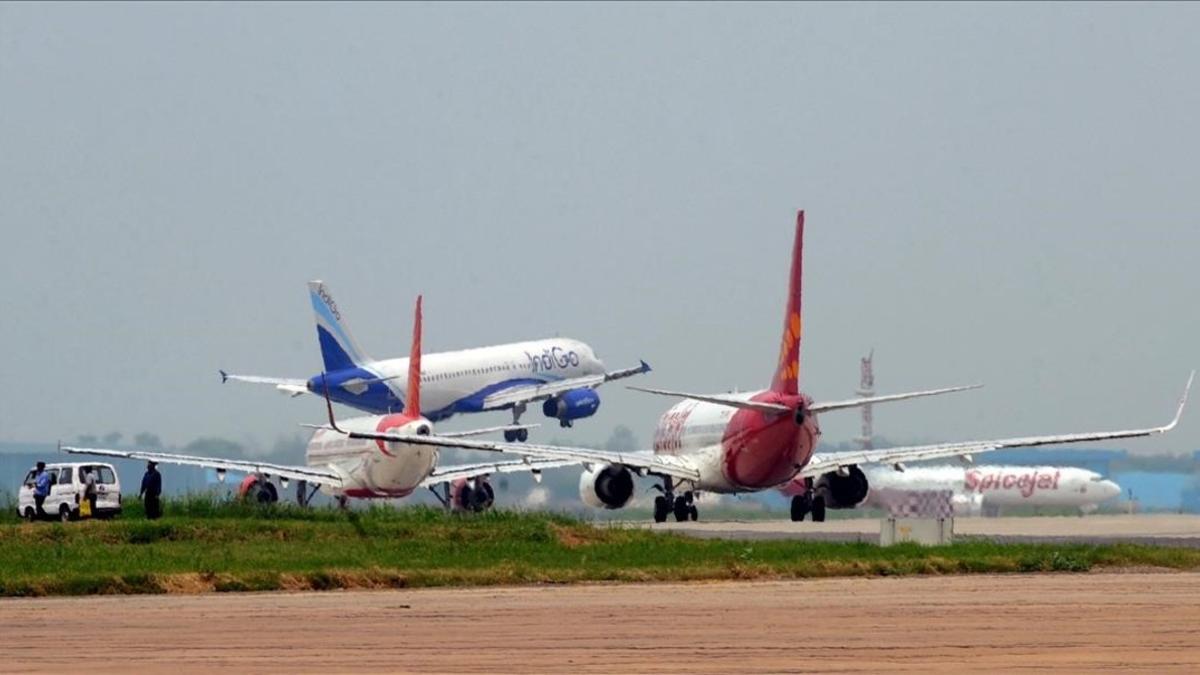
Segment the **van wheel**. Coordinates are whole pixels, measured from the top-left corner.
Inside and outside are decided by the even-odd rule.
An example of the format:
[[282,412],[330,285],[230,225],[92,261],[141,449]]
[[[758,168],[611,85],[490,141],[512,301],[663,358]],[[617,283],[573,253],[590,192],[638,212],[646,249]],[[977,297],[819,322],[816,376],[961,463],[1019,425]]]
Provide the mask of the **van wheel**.
[[24,520],[28,522],[34,522],[36,518],[36,514],[33,508],[27,507],[24,512],[23,515]]
[[59,513],[61,522],[69,522],[71,519],[71,511],[69,507],[65,504],[60,506],[60,513]]

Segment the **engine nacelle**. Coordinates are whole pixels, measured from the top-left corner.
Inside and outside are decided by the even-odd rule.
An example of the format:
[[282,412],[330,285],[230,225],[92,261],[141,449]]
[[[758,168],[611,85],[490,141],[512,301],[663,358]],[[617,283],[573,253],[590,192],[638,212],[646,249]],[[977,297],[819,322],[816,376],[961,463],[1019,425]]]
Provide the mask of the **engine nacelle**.
[[278,491],[270,481],[257,474],[248,474],[240,484],[237,493],[239,498],[255,503],[266,504],[278,502]]
[[852,508],[861,503],[866,499],[869,487],[868,479],[859,467],[852,465],[846,469],[846,475],[834,471],[823,474],[815,481],[814,490],[816,494],[824,497],[827,508],[840,509]]
[[569,421],[589,417],[596,413],[600,404],[600,397],[595,390],[588,388],[570,390],[546,400],[543,405],[543,411],[546,416],[564,421]]
[[580,495],[583,502],[593,508],[614,509],[622,508],[631,500],[634,490],[633,474],[627,467],[610,464],[582,472],[580,483]]
[[472,488],[471,481],[463,479],[453,481],[450,486],[450,505],[454,511],[481,512],[491,508],[494,504],[495,494],[494,489],[485,478],[476,478]]

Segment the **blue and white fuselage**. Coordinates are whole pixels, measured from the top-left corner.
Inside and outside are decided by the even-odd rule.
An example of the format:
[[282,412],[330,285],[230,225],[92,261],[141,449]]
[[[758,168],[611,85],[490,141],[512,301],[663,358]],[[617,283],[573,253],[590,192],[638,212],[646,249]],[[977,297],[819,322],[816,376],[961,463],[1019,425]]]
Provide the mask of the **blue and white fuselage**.
[[[574,379],[605,374],[605,366],[586,343],[568,338],[556,338],[424,355],[421,369],[424,415],[432,421],[438,421],[459,413],[472,413],[513,407],[514,402],[490,407],[487,402],[492,395],[518,388],[533,388]],[[334,401],[377,414],[403,412],[409,358],[396,358],[369,362],[311,377],[306,384],[307,391],[319,395],[323,394],[322,376],[327,383],[330,397]]]
[[[648,372],[647,364],[609,372],[588,344],[571,338],[553,338],[448,352],[425,354],[421,366],[424,416],[435,422],[459,413],[473,413],[494,410],[511,410],[516,424],[530,403],[538,402],[546,416],[558,420],[564,427],[596,413],[601,401],[594,388],[608,381]],[[375,360],[365,354],[349,331],[337,304],[323,281],[309,282],[310,295],[324,367],[322,372],[304,380],[221,373],[224,379],[271,385],[292,395],[328,393],[331,400],[374,414],[404,413],[409,358]],[[510,439],[524,440],[527,434],[523,429],[505,432]]]

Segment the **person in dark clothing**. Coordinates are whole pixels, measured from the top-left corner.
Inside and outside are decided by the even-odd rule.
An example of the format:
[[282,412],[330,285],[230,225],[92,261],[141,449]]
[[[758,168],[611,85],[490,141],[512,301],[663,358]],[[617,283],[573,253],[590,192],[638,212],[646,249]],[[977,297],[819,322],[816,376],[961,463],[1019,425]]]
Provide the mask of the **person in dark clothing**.
[[50,475],[45,471],[45,462],[39,461],[36,465],[36,472],[34,480],[34,498],[36,510],[36,514],[38,518],[43,518],[47,517],[44,507],[45,500],[49,494],[51,486]]
[[143,477],[139,497],[144,498],[144,506],[146,517],[150,519],[158,519],[161,515],[160,497],[162,488],[161,474],[157,471],[155,462],[148,462],[146,471]]

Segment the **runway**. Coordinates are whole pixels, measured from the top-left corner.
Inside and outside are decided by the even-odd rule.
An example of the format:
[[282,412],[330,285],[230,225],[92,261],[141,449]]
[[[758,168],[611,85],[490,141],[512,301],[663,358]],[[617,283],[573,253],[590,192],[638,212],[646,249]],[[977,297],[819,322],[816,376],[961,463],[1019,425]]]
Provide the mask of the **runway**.
[[[957,518],[954,524],[955,538],[985,538],[1005,543],[1085,543],[1089,544],[1126,543],[1200,548],[1200,515],[1166,514],[1108,515],[1049,517]],[[625,525],[679,533],[705,538],[721,538],[742,540],[797,539],[878,543],[880,520],[856,519],[830,520],[822,523],[804,522],[795,523],[787,520],[669,522],[658,524],[631,521]]]
[[651,673],[951,671],[1028,669],[1196,671],[1200,665],[1194,630],[1200,615],[1200,574],[1164,572],[805,580],[796,582],[614,585],[475,589],[178,596],[139,596],[1,600],[0,609],[6,672],[192,672],[200,670],[319,672],[644,672]]

